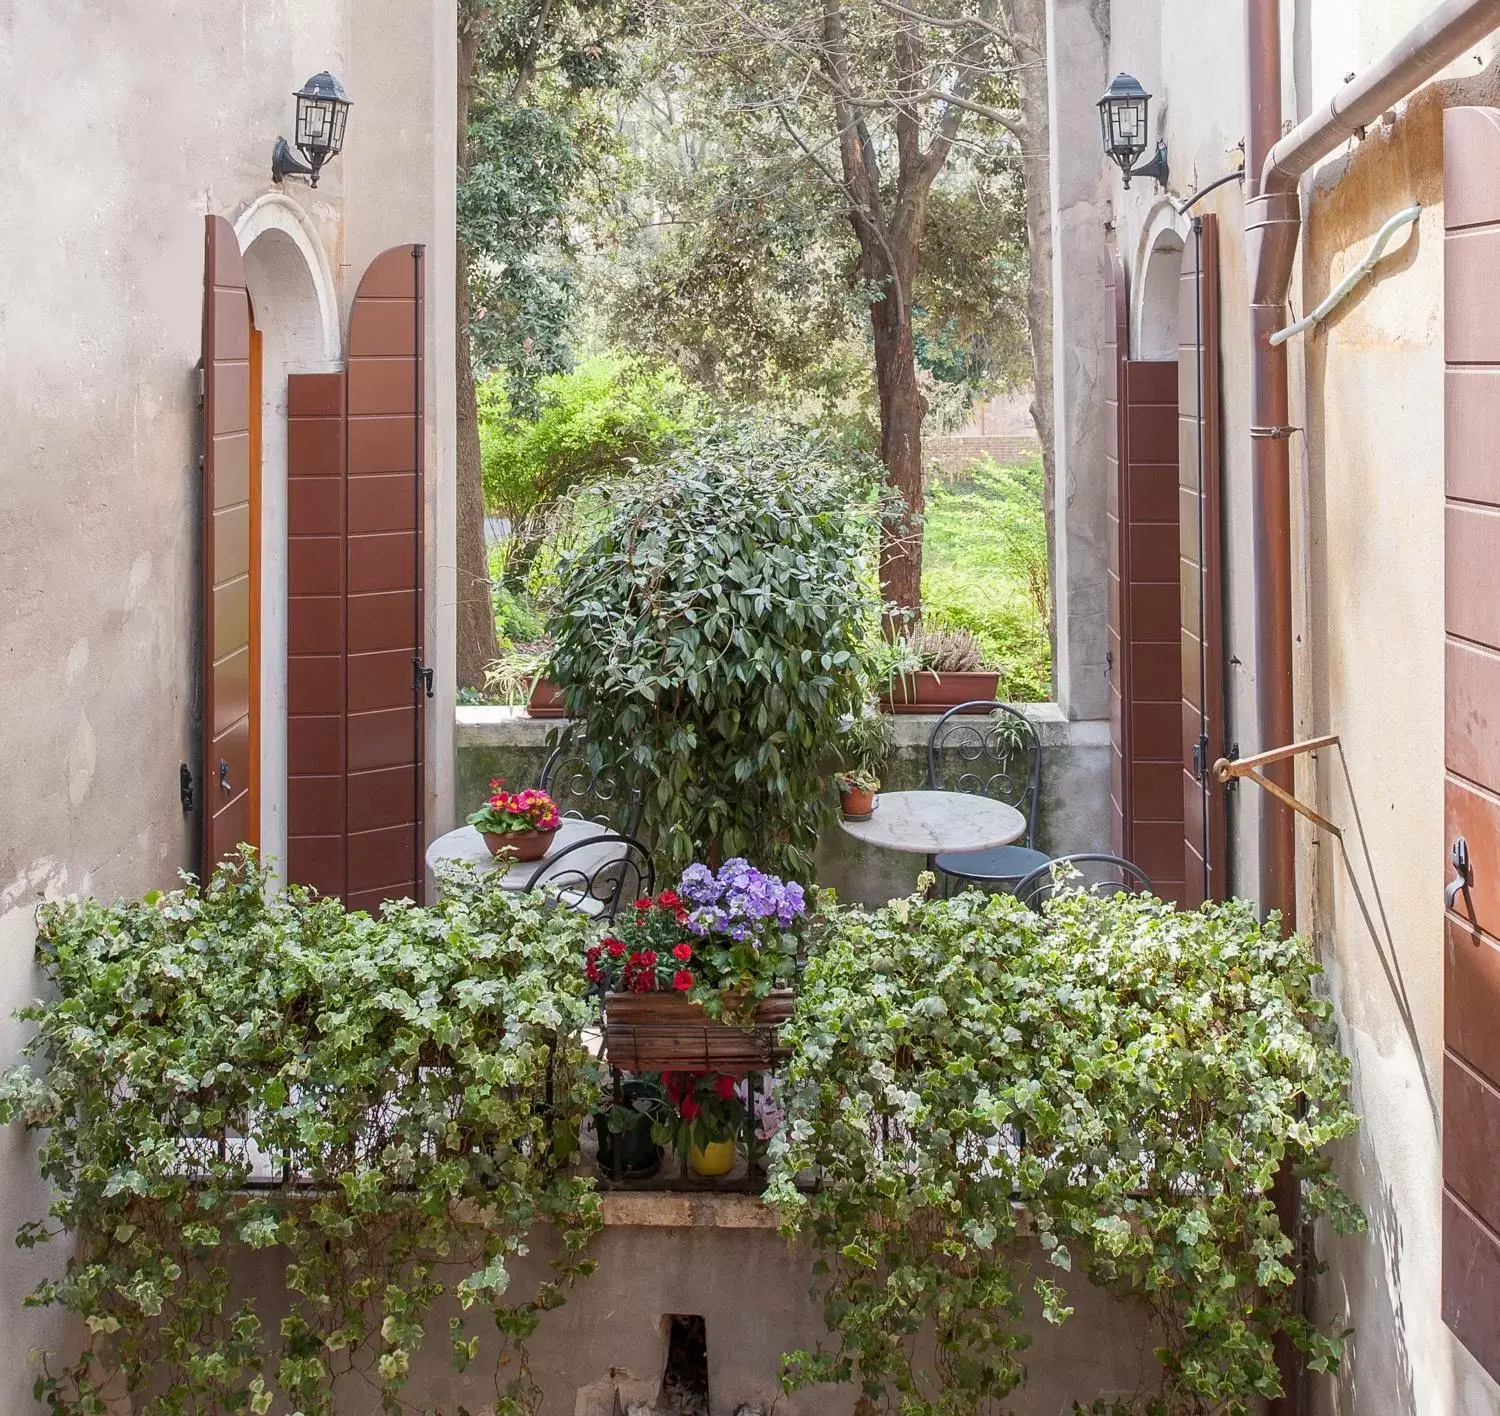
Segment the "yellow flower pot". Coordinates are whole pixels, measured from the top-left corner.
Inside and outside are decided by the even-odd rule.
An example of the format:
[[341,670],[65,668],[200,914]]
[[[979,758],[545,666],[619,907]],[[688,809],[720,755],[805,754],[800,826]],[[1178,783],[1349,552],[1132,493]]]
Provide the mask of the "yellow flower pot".
[[710,1143],[704,1147],[692,1146],[689,1153],[688,1167],[692,1174],[702,1178],[715,1178],[725,1176],[732,1170],[735,1158],[735,1144],[732,1139]]

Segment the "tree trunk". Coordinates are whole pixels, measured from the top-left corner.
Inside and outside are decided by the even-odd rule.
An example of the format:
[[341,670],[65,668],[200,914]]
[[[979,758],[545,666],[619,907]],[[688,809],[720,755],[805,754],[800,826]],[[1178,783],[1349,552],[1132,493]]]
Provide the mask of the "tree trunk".
[[[467,248],[461,240],[457,247],[455,290],[456,318],[456,482],[457,504],[456,564],[457,594],[457,681],[460,687],[481,687],[487,666],[499,655],[484,527],[484,495],[476,394],[469,330],[469,264]],[[476,23],[460,24],[458,51],[458,170],[461,183],[468,167],[467,138],[471,91],[477,55],[478,39]]]
[[1044,508],[1048,553],[1049,605],[1048,624],[1055,694],[1058,601],[1054,400],[1053,375],[1053,267],[1045,0],[1007,0],[1014,46],[1020,63],[1019,85],[1029,267],[1028,286],[1028,326],[1034,371],[1034,395],[1030,411],[1041,447],[1044,469]]
[[[889,298],[871,304],[871,314],[881,422],[881,456],[887,470],[887,482],[905,505],[898,505],[882,531],[880,576],[883,598],[909,613],[913,625],[921,619],[922,517],[925,508],[922,428],[927,405],[918,385],[913,335],[905,302]],[[903,290],[911,289],[909,278],[902,282]]]

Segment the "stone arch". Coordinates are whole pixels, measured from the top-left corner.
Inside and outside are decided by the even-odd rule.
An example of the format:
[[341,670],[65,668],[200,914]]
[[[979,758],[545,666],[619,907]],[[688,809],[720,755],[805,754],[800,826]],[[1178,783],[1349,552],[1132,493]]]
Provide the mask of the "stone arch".
[[256,328],[260,336],[261,380],[259,510],[260,523],[259,688],[260,846],[266,860],[281,877],[287,850],[287,663],[288,641],[287,563],[288,529],[287,436],[287,375],[341,368],[341,334],[331,270],[316,233],[296,204],[280,194],[268,194],[249,206],[236,224]]
[[1135,357],[1144,360],[1177,360],[1179,351],[1178,308],[1183,252],[1183,238],[1171,225],[1155,231],[1145,254],[1141,277],[1137,283],[1137,307],[1133,324],[1135,335]]

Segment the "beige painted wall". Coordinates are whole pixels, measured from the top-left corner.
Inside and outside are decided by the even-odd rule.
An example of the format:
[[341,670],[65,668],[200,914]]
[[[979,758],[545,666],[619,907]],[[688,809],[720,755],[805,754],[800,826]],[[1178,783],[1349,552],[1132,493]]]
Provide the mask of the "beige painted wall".
[[[0,1],[0,130],[8,135],[7,194],[0,210],[0,756],[0,1066],[14,1061],[21,1036],[8,1014],[41,986],[32,963],[32,910],[42,896],[72,892],[114,895],[169,884],[194,853],[178,798],[178,763],[195,760],[197,548],[195,365],[200,355],[204,213],[235,218],[268,189],[271,144],[293,124],[292,91],[317,69],[332,68],[355,99],[345,155],[329,167],[316,192],[297,182],[286,185],[322,241],[345,309],[358,271],[382,247],[411,240],[429,243],[429,583],[436,579],[429,632],[441,666],[452,657],[451,558],[438,547],[451,542],[453,87],[454,0],[418,7],[387,0],[203,0],[168,8],[142,0],[64,9]],[[31,1411],[28,1348],[65,1339],[55,1316],[21,1311],[20,1298],[59,1251],[22,1255],[9,1241],[18,1224],[46,1209],[24,1138],[14,1126],[0,1137],[0,1412]],[[452,705],[435,704],[434,796],[446,790]]]
[[[1292,442],[1298,735],[1339,732],[1348,766],[1328,752],[1300,772],[1299,790],[1347,832],[1355,890],[1337,845],[1299,828],[1300,921],[1315,935],[1328,971],[1364,1126],[1339,1157],[1341,1176],[1369,1215],[1370,1236],[1349,1242],[1319,1237],[1330,1266],[1315,1290],[1324,1317],[1351,1321],[1356,1331],[1343,1374],[1317,1383],[1314,1410],[1348,1416],[1497,1416],[1500,1393],[1440,1321],[1440,1121],[1442,1036],[1443,469],[1441,108],[1448,103],[1500,103],[1493,42],[1313,174],[1304,188],[1306,235],[1292,298],[1297,313],[1314,306],[1365,252],[1383,221],[1415,199],[1425,206],[1420,223],[1323,329],[1291,343],[1292,423],[1306,431]],[[1245,123],[1242,7],[1205,6],[1195,0],[1113,0],[1109,70],[1134,72],[1154,94],[1153,125],[1169,143],[1175,199],[1233,166]],[[1197,207],[1221,216],[1229,729],[1246,753],[1265,746],[1255,736],[1246,290],[1240,191],[1230,185]],[[1433,7],[1425,0],[1283,0],[1285,113],[1302,117]],[[1166,231],[1187,237],[1186,225],[1145,181],[1126,191],[1112,181],[1117,238],[1131,269],[1133,327],[1146,325],[1144,264]],[[1244,788],[1230,799],[1232,886],[1254,897],[1257,794]]]

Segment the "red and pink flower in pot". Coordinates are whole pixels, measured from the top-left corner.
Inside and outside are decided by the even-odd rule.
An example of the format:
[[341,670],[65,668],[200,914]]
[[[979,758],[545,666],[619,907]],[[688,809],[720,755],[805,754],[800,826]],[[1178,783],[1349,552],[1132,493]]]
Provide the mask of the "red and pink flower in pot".
[[554,800],[541,789],[528,788],[516,793],[504,791],[504,780],[496,779],[490,782],[491,797],[467,819],[483,837],[491,854],[519,862],[537,861],[543,857],[561,823],[561,814]]

